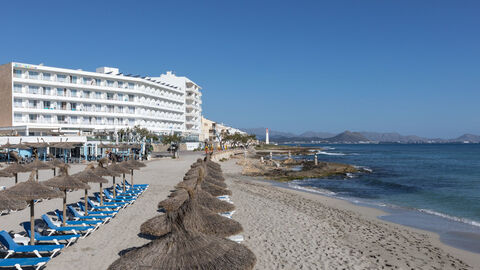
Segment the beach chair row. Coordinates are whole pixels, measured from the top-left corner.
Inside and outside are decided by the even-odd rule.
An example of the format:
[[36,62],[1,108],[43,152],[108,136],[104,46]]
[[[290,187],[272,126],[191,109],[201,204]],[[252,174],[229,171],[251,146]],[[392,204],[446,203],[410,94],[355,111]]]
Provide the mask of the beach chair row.
[[[13,236],[4,230],[0,231],[0,242],[6,255],[0,261],[0,268],[10,268],[23,269],[23,267],[32,267],[35,269],[41,269],[46,263],[63,249],[74,243],[78,240],[86,237],[96,230],[102,225],[107,223],[122,209],[134,203],[137,198],[148,188],[148,185],[131,185],[127,182],[125,193],[120,185],[103,190],[103,205],[100,205],[100,193],[95,193],[93,198],[88,198],[86,202],[88,209],[85,209],[85,201],[78,202],[74,205],[66,206],[69,214],[63,227],[63,212],[57,209],[54,217],[44,214],[42,215],[43,227],[36,225],[34,234],[35,240],[35,245],[30,245],[30,241],[31,231],[30,222],[23,222],[24,232],[12,234]],[[116,188],[116,197],[113,196],[113,188]]]

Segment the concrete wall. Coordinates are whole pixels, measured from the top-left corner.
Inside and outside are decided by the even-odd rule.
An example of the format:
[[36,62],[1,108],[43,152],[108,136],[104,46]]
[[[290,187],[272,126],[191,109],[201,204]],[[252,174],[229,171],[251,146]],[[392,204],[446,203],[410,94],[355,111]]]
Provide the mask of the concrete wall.
[[11,63],[0,65],[0,127],[5,127],[12,126],[12,94],[12,68]]
[[226,151],[220,151],[214,152],[214,154],[212,156],[212,161],[217,162],[224,158],[227,159],[234,155],[239,154],[245,152],[242,150],[228,150]]

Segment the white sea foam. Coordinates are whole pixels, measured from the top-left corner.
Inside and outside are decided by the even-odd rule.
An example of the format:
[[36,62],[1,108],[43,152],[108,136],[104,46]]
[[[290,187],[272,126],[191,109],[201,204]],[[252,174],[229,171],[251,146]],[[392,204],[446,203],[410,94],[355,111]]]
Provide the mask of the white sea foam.
[[417,209],[421,212],[441,217],[447,219],[471,225],[476,227],[480,227],[480,222],[474,221],[469,219],[452,216],[427,209]]
[[299,190],[311,192],[320,194],[332,196],[336,195],[336,193],[325,189],[316,188],[312,187],[306,187],[295,184],[291,182],[287,185],[291,188],[297,189]]
[[347,154],[341,153],[328,152],[322,151],[318,151],[315,153],[324,155],[339,156],[343,156]]

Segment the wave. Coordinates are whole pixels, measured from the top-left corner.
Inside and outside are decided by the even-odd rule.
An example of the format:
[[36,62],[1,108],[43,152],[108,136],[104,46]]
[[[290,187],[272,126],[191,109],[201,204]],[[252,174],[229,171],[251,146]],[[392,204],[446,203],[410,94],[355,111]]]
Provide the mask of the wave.
[[342,153],[335,153],[322,151],[318,151],[315,153],[320,154],[326,155],[337,156],[343,156],[347,154]]
[[320,194],[332,196],[336,195],[336,193],[325,189],[316,188],[312,187],[306,187],[298,185],[294,183],[291,182],[287,184],[290,188],[311,192]]
[[469,219],[452,216],[442,213],[427,209],[416,209],[419,211],[423,213],[424,213],[440,217],[458,222],[468,224],[476,227],[480,227],[480,222],[474,221]]

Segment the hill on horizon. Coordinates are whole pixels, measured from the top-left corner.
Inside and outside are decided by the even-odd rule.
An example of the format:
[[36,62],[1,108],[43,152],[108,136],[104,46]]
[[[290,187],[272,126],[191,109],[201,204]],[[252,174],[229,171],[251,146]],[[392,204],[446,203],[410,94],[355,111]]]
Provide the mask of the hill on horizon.
[[[343,142],[352,142],[369,141],[374,142],[397,143],[459,143],[467,142],[474,143],[480,143],[480,136],[473,134],[464,134],[456,138],[447,139],[441,138],[427,138],[414,135],[402,135],[396,132],[370,132],[366,131],[356,132],[347,131],[337,134],[326,132],[307,131],[300,134],[295,134],[291,132],[285,132],[273,130],[269,130],[270,136],[270,141],[282,143],[285,142],[318,142],[322,141],[327,142],[338,142],[338,140],[346,140]],[[261,128],[243,128],[242,130],[250,134],[255,134],[259,140],[265,140],[265,128],[259,127]]]

